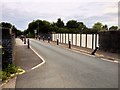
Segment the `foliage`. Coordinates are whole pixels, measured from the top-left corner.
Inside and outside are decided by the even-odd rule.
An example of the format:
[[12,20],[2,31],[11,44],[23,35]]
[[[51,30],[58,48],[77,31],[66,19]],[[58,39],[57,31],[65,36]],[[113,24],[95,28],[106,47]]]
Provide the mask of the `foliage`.
[[10,77],[10,73],[4,72],[6,71],[1,71],[2,73],[0,79],[2,79],[2,81],[7,80],[8,77]]
[[60,28],[64,27],[64,23],[59,17],[58,20],[56,24],[56,26],[58,26]]
[[15,65],[11,64],[9,64],[5,70],[5,72],[12,74],[17,72],[18,70],[18,69]]
[[67,23],[66,27],[69,28],[78,28],[79,25],[76,20],[69,20]]
[[97,32],[101,30],[102,30],[103,25],[101,24],[103,23],[98,22],[94,24],[92,29]]
[[34,30],[37,30],[37,34],[40,33],[46,33],[50,32],[51,29],[50,24],[48,21],[42,20],[44,21],[40,20],[35,20],[37,21],[34,21],[30,23],[29,22],[28,28],[26,32],[31,33],[29,34],[35,35]]
[[12,26],[12,24],[5,22],[1,22],[0,25],[0,27],[11,28]]
[[[66,24],[65,26],[64,23],[61,19],[62,18],[58,18],[57,21],[57,22],[50,23],[50,22],[43,20],[34,20],[33,22],[29,23],[28,28],[25,32],[27,32],[24,34],[27,34],[32,37],[33,36],[35,35],[34,31],[36,28],[37,32],[37,36],[38,34],[49,33],[53,33],[51,32],[60,33],[90,33],[88,34],[92,33],[90,34],[94,33],[98,33],[100,31],[108,31],[108,26],[106,25],[102,25],[102,23],[98,22],[94,24],[92,28],[85,27],[87,26],[82,22],[78,22],[75,20],[69,20]],[[117,27],[112,27],[112,29],[114,28],[115,31],[117,29],[115,28]]]
[[9,29],[11,29],[12,33],[13,33],[17,36],[16,37],[20,35],[21,35],[21,31],[16,28],[15,26],[10,23],[5,22],[1,22],[0,25],[0,27],[4,28],[2,29],[3,31],[5,27],[7,29],[9,30],[7,32],[5,31],[6,32],[2,31],[3,33],[3,35],[7,33],[8,32],[10,33]]
[[118,28],[118,26],[111,26],[109,29],[111,31],[119,29]]
[[0,71],[0,79],[2,79],[2,81],[3,81],[10,77],[11,74],[14,74],[20,71],[18,70],[19,68],[12,64],[10,64],[7,66],[6,67],[3,71]]

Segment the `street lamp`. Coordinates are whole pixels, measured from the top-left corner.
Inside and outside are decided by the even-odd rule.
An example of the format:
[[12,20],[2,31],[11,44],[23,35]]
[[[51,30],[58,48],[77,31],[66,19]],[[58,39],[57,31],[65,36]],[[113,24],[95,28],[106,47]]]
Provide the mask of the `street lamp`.
[[11,26],[10,30],[10,34],[12,34],[12,32],[13,26]]
[[38,22],[38,37],[39,35],[39,20]]

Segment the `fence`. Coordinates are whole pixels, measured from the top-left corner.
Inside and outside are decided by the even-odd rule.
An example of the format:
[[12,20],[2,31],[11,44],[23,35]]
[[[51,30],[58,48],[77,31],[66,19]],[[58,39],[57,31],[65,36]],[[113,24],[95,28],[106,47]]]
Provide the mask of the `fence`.
[[60,34],[52,34],[52,41],[57,41],[58,38],[59,42],[59,43],[63,43],[68,44],[69,41],[71,41],[71,44],[74,45],[82,47],[90,48],[91,49],[96,49],[94,48],[98,47],[99,43],[98,45],[99,41],[99,35],[97,34],[65,34],[67,33],[63,34],[59,33]]

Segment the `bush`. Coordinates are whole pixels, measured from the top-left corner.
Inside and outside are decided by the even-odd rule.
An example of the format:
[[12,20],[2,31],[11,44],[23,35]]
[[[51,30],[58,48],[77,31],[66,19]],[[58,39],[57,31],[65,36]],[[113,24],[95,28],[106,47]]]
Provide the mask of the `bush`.
[[2,71],[0,69],[0,82],[2,79]]
[[10,77],[10,73],[4,72],[6,71],[0,71],[3,73],[0,75],[0,79],[2,79],[2,81],[9,79],[7,78]]
[[5,70],[6,72],[12,74],[17,73],[18,69],[15,65],[11,64],[9,64]]
[[2,81],[6,80],[12,75],[10,74],[14,74],[18,72],[18,67],[14,66],[16,65],[10,64],[7,66],[6,67],[3,71],[0,71],[0,81],[2,78]]

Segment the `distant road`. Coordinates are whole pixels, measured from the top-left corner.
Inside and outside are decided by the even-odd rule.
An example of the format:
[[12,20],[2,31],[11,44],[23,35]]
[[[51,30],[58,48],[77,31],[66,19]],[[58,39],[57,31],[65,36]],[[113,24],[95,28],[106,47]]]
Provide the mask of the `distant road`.
[[34,40],[31,40],[31,45],[34,50],[36,50],[39,55],[40,55],[45,59],[46,63],[40,67],[32,71],[22,75],[18,77],[18,79],[16,87],[19,88],[117,88],[118,86],[118,64],[116,63],[100,60],[99,58],[92,57],[71,51],[71,50],[64,49],[60,47],[54,46],[50,44]]

